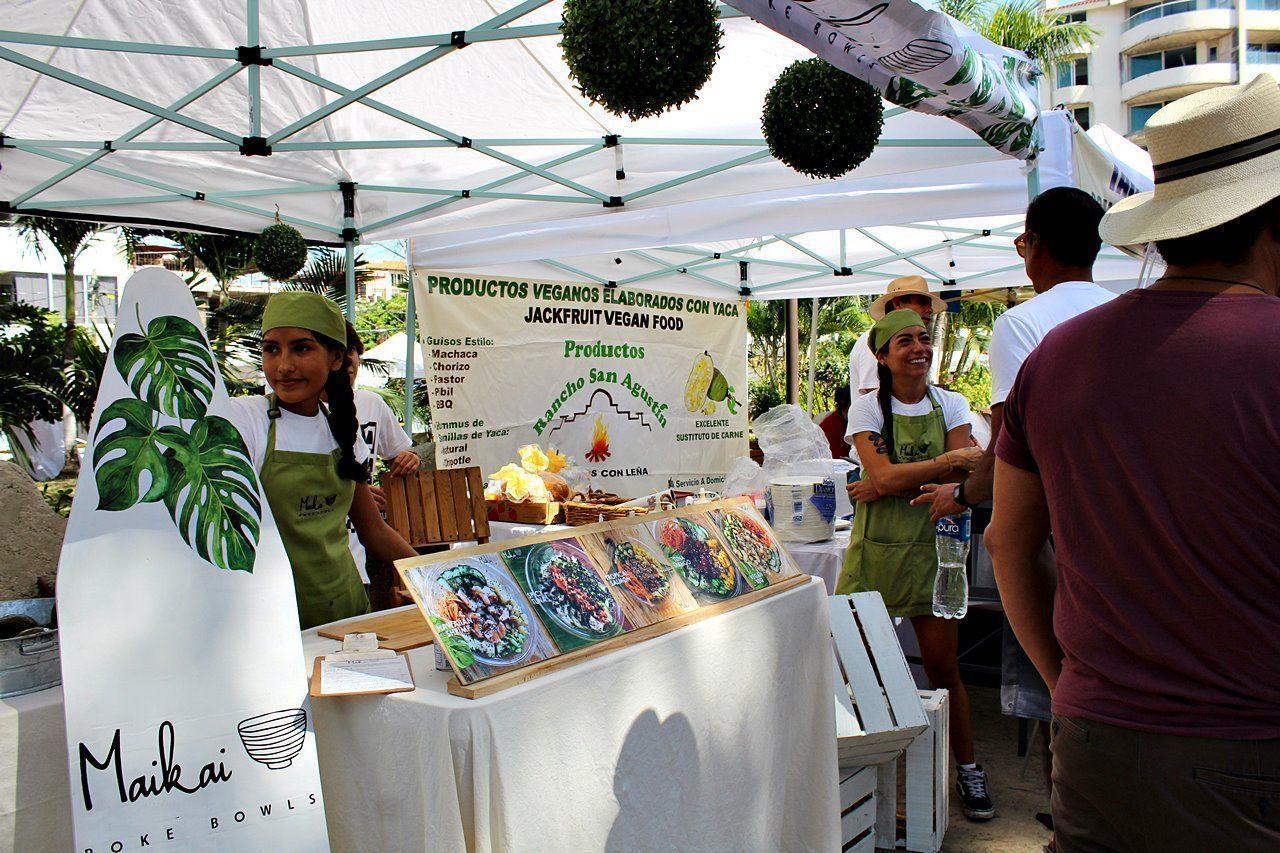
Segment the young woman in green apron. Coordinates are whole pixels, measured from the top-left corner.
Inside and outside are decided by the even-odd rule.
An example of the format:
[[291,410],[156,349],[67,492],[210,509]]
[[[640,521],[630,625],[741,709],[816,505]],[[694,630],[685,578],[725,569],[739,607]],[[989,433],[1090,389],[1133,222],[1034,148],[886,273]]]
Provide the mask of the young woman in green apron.
[[385,562],[415,555],[414,550],[382,519],[371,496],[363,460],[370,451],[358,437],[353,393],[348,376],[345,320],[337,305],[317,293],[296,291],[271,296],[263,313],[262,368],[272,392],[268,397],[234,398],[240,428],[256,467],[292,567],[302,629],[368,612],[369,601],[349,549],[346,522],[349,516],[367,550]]
[[933,352],[931,336],[917,312],[897,309],[875,324],[868,339],[879,364],[880,384],[879,394],[860,397],[850,409],[847,441],[855,446],[863,465],[862,480],[849,486],[850,496],[857,504],[850,544],[836,590],[840,594],[864,591],[880,591],[890,615],[910,618],[918,640],[925,671],[933,687],[950,691],[951,747],[958,766],[957,790],[969,818],[988,819],[994,815],[984,772],[975,762],[969,702],[957,665],[958,622],[932,616],[932,598],[937,566],[934,526],[927,506],[915,507],[909,503],[924,483],[958,481],[972,469],[983,452],[971,442],[968,402],[961,395],[929,384]]

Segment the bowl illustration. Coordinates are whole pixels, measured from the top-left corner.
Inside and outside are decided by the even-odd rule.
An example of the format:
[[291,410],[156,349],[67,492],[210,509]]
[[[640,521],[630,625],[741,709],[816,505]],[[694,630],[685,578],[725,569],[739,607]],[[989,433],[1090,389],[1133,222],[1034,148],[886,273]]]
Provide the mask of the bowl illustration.
[[301,709],[289,709],[271,712],[243,720],[238,724],[237,729],[244,748],[249,757],[273,770],[288,768],[301,751],[306,737],[306,712]]

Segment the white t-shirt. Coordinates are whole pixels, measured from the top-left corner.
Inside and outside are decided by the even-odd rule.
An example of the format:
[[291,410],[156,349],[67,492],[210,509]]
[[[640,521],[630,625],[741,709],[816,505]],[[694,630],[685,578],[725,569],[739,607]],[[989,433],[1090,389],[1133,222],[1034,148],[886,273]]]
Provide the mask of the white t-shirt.
[[858,338],[850,352],[849,360],[850,364],[850,391],[852,397],[855,401],[861,392],[878,389],[879,385],[878,368],[878,362],[868,343],[870,332],[869,328]]
[[992,405],[1004,403],[1008,396],[1023,362],[1053,328],[1063,322],[1113,299],[1116,295],[1091,282],[1070,281],[1060,283],[1002,314],[995,322],[989,346],[988,356],[992,378]]
[[[295,414],[282,408],[276,431],[276,450],[327,454],[338,448],[326,418],[321,414],[308,417]],[[267,447],[270,422],[268,415],[269,399],[265,396],[232,397],[233,420],[243,437],[256,471],[261,473]],[[370,457],[369,448],[358,434],[354,449],[356,461],[363,463]]]
[[[374,452],[363,460],[372,482],[375,461],[374,455],[387,460],[412,447],[412,442],[383,398],[375,392],[357,388],[354,392],[360,438]],[[353,524],[348,519],[349,546],[363,583],[369,583],[366,568],[366,549],[360,541]]]
[[[883,431],[884,421],[877,394],[867,394],[853,400],[849,411],[846,441],[851,445],[855,444],[853,438],[857,433],[868,432],[879,433]],[[931,386],[929,390],[933,394],[942,410],[947,432],[960,426],[970,424],[970,411],[967,399],[957,392]],[[902,403],[896,397],[892,399],[892,414],[912,416],[927,415],[932,411],[932,404],[927,393],[922,400],[913,404]]]

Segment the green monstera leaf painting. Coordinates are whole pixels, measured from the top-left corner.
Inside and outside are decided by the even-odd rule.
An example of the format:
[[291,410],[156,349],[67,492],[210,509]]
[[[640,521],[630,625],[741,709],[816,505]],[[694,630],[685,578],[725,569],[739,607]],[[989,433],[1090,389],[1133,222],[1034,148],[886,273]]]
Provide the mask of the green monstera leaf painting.
[[212,398],[216,382],[216,369],[203,335],[196,326],[184,318],[166,315],[152,319],[144,334],[127,334],[120,337],[114,353],[114,363],[136,397],[147,402],[155,410],[174,417],[189,419],[203,417]]
[[165,494],[165,504],[181,536],[202,558],[223,569],[252,571],[262,510],[257,479],[251,459],[239,433],[229,420],[217,416],[210,416],[196,422],[190,431],[187,446],[181,446],[173,433],[183,434],[177,427],[166,427],[160,432],[173,443],[167,452],[168,484]]
[[99,499],[98,509],[113,511],[125,510],[140,502],[157,502],[164,496],[168,481],[167,466],[159,440],[161,428],[156,422],[153,410],[144,402],[134,399],[119,399],[106,408],[100,420],[92,459],[95,470]]
[[102,413],[95,433],[92,460],[100,510],[124,511],[140,504],[162,501],[180,536],[201,558],[220,569],[253,572],[263,512],[259,482],[242,437],[230,420],[207,413],[217,387],[217,374],[204,336],[194,324],[180,316],[164,315],[152,319],[143,333],[122,334],[113,349],[113,363],[135,397],[114,400]]

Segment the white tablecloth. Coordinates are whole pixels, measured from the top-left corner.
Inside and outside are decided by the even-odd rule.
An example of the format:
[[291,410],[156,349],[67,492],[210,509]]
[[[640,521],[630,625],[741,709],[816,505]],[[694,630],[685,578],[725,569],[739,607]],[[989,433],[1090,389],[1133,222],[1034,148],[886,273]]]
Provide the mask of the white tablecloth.
[[783,543],[802,572],[823,579],[828,594],[834,594],[836,585],[850,541],[850,530],[837,531],[833,540],[815,543]]
[[64,853],[72,849],[71,810],[62,688],[58,686],[40,692],[0,700],[0,850],[24,853]]
[[[334,850],[693,851],[831,851],[839,849],[833,707],[830,689],[830,643],[825,589],[815,580],[765,600],[474,701],[451,696],[444,690],[447,674],[434,671],[430,646],[410,653],[418,689],[409,694],[312,700],[331,839]],[[303,633],[308,659],[339,646],[310,632]]]

